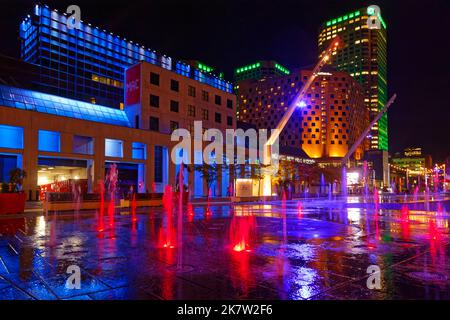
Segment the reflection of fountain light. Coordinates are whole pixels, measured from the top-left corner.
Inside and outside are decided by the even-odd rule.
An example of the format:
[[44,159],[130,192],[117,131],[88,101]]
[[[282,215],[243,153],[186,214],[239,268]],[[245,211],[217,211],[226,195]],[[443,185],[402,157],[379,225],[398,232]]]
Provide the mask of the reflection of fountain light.
[[353,223],[358,223],[360,222],[361,214],[361,209],[359,208],[347,208],[348,214],[348,220]]
[[46,225],[46,221],[44,216],[39,216],[41,217],[37,217],[35,229],[36,234],[39,235],[45,235]]
[[250,249],[246,249],[246,245],[245,241],[242,241],[240,242],[233,247],[233,250],[237,252],[243,252],[241,251],[251,252],[251,250]]

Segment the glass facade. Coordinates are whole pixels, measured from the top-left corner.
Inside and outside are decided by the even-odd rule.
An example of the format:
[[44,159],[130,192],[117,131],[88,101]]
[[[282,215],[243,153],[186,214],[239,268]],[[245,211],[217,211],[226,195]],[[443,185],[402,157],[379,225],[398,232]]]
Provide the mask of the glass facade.
[[180,61],[174,62],[170,57],[158,54],[154,51],[81,21],[79,29],[67,29],[67,16],[45,6],[36,5],[32,13],[20,24],[21,56],[23,60],[39,66],[40,71],[38,83],[39,90],[79,100],[93,102],[118,109],[123,101],[124,69],[140,61],[145,61],[199,81],[228,92],[232,92],[232,85],[226,81],[207,72],[195,69]]
[[132,127],[124,111],[65,98],[39,92],[0,85],[0,105],[10,107],[26,110],[34,111],[56,115],[97,122],[128,127]]
[[[362,85],[365,91],[365,103],[370,113],[372,119],[383,109],[388,100],[387,83],[387,26],[381,15],[377,14],[381,24],[381,29],[370,29],[368,26],[368,20],[375,12],[369,8],[363,8],[331,20],[323,24],[320,32],[318,41],[319,47],[319,52],[324,52],[332,39],[338,36],[343,40],[343,46],[333,58],[333,65],[339,70],[348,72],[354,78]],[[388,150],[388,119],[386,113],[372,129],[370,135],[370,149],[375,150]]]

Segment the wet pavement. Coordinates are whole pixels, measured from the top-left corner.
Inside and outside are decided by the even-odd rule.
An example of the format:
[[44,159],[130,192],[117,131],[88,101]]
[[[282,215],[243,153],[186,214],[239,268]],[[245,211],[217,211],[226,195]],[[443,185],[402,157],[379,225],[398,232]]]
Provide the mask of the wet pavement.
[[[189,299],[193,300],[228,299],[344,299],[450,299],[450,265],[449,226],[450,200],[442,198],[418,199],[391,196],[383,198],[380,205],[357,197],[343,199],[311,199],[295,201],[232,205],[214,204],[183,207],[182,243],[177,241],[177,207],[169,219],[164,208],[137,208],[136,222],[128,209],[117,209],[112,217],[105,211],[101,223],[99,213],[90,211],[68,212],[29,213],[24,215],[0,217],[0,299]],[[368,268],[371,264],[380,267],[381,290],[372,290],[367,288]],[[81,289],[66,288],[68,266],[79,266],[81,273]]]

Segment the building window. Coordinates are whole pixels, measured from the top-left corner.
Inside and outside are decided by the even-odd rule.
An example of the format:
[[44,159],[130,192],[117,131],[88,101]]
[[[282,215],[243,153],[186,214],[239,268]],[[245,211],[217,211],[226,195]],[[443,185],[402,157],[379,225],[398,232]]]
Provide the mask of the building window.
[[179,82],[175,80],[171,79],[170,87],[172,91],[179,92]]
[[188,96],[193,97],[197,96],[196,95],[196,88],[192,86],[188,86]]
[[123,142],[122,140],[110,139],[105,139],[105,156],[110,157],[122,158],[123,156]]
[[171,132],[172,132],[177,129],[179,128],[179,123],[174,121],[170,121],[170,128]]
[[208,109],[202,109],[202,120],[209,120],[209,113]]
[[157,108],[159,108],[160,101],[159,100],[159,96],[154,95],[150,95],[150,106]]
[[23,128],[14,126],[0,125],[0,148],[21,149],[23,149]]
[[217,112],[215,114],[215,122],[217,123],[221,123],[221,114]]
[[227,99],[227,108],[232,109],[233,109],[233,101],[231,99]]
[[205,101],[209,101],[209,92],[208,92],[204,90],[202,90],[202,100]]
[[150,117],[149,124],[149,129],[152,131],[157,131],[158,133],[159,129],[159,118],[155,117]]
[[51,131],[39,130],[38,137],[38,151],[56,152],[60,152],[60,133]]
[[92,155],[94,152],[94,139],[91,137],[74,135],[73,138],[73,153],[79,154],[83,154]]
[[229,116],[227,116],[227,125],[229,126],[233,126],[233,117]]
[[163,177],[163,147],[161,146],[155,146],[154,151],[154,182],[157,183],[162,183]]
[[132,145],[132,158],[134,159],[145,160],[147,159],[146,154],[146,145],[145,143],[137,142],[133,142]]
[[191,105],[188,105],[188,116],[195,117],[196,112],[195,110],[195,106]]
[[217,105],[221,105],[222,104],[221,101],[221,96],[217,95],[215,95],[215,104]]
[[150,83],[156,86],[159,86],[160,80],[160,75],[156,73],[151,72],[150,75]]
[[177,101],[171,100],[170,103],[170,110],[171,112],[175,112],[178,113],[179,111],[179,102]]

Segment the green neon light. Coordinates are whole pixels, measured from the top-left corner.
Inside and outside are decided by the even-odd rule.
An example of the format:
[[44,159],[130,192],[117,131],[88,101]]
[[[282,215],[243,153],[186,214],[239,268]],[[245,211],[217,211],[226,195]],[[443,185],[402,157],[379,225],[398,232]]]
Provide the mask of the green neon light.
[[236,69],[235,72],[237,74],[247,71],[253,70],[258,68],[261,67],[261,63],[259,62],[257,63],[256,63],[242,67]]
[[286,68],[278,64],[275,64],[275,68],[276,68],[282,72],[288,75],[290,74],[290,71]]
[[357,17],[361,15],[361,13],[359,10],[352,13],[350,13],[332,20],[327,22],[326,25],[327,27],[331,25],[334,25],[341,22],[346,21],[355,17]]
[[203,70],[201,71],[209,72],[213,71],[213,68],[210,67],[204,64],[200,63],[198,65],[198,69]]
[[380,13],[379,12],[378,17],[382,24],[385,29],[387,29],[387,26],[385,22]]
[[368,7],[367,12],[368,15],[374,15],[375,13],[375,9],[372,7]]

